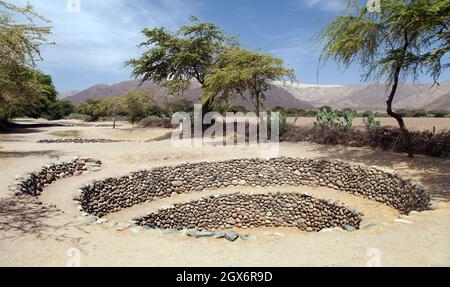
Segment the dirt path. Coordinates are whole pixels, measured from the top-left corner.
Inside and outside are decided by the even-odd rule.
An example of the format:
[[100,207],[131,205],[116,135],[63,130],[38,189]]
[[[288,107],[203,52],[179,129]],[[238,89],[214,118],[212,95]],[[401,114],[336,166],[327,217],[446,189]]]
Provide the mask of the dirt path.
[[[212,239],[196,240],[179,233],[165,235],[158,231],[143,231],[135,234],[129,230],[121,232],[107,229],[98,225],[89,225],[84,222],[72,200],[78,186],[92,179],[124,175],[131,171],[163,165],[173,165],[186,162],[219,160],[260,156],[264,146],[258,148],[240,147],[231,148],[201,147],[187,148],[173,147],[169,141],[92,144],[36,144],[36,140],[55,130],[70,130],[74,127],[49,127],[26,133],[0,135],[0,266],[65,266],[70,258],[66,254],[72,247],[81,250],[81,266],[365,266],[370,258],[367,254],[368,250],[374,248],[379,251],[382,266],[450,266],[450,161],[419,156],[412,160],[401,155],[362,149],[322,146],[310,144],[280,144],[279,156],[336,158],[395,170],[402,174],[418,180],[428,188],[434,196],[437,209],[410,215],[404,218],[412,224],[393,222],[398,214],[388,207],[346,194],[328,190],[279,187],[267,189],[251,188],[238,189],[243,192],[290,191],[308,193],[338,200],[365,213],[368,223],[376,223],[376,227],[355,232],[309,233],[281,229],[252,231],[252,240],[231,242]],[[69,159],[77,155],[94,157],[103,160],[103,170],[86,175],[62,179],[47,187],[41,199],[46,203],[54,204],[56,208],[44,207],[12,198],[8,195],[7,187],[16,175],[39,167],[47,162],[59,159]],[[214,191],[167,199],[148,206],[144,204],[109,216],[123,221],[134,216],[177,201],[190,200]],[[90,129],[89,133],[96,135],[95,128],[89,127],[79,129]],[[98,128],[100,132],[109,133],[106,128]],[[235,192],[232,188],[218,192]],[[154,131],[153,137],[164,131]],[[125,129],[120,136],[128,134]]]

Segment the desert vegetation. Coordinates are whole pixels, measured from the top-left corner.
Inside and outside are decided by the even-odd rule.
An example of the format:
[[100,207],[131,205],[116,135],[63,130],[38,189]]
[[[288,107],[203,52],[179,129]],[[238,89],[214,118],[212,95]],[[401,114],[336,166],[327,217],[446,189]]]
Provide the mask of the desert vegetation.
[[[48,41],[51,30],[49,21],[34,11],[31,5],[20,7],[4,1],[0,1],[0,84],[0,127],[4,127],[9,119],[20,116],[25,116],[37,118],[42,117],[52,120],[61,118],[70,114],[73,110],[73,106],[70,102],[57,99],[57,93],[53,85],[51,76],[45,74],[38,70],[37,63],[42,60],[40,50],[42,46],[54,44]],[[16,19],[20,17],[26,19],[27,23],[17,23]]]
[[449,64],[442,65],[441,59],[450,49],[448,26],[448,1],[403,1],[390,0],[382,2],[380,13],[372,13],[365,7],[360,8],[356,7],[356,12],[337,17],[322,33],[320,38],[323,44],[323,50],[321,61],[326,62],[330,57],[348,67],[353,62],[359,63],[364,70],[363,80],[383,80],[391,85],[391,91],[387,100],[387,114],[396,119],[402,134],[403,143],[409,156],[413,156],[412,144],[410,136],[400,113],[394,111],[392,105],[400,79],[411,78],[415,81],[419,73],[429,73],[436,82],[444,69],[448,68]]
[[[113,91],[108,85],[74,99],[62,99],[57,90],[59,76],[40,68],[43,47],[53,48],[51,22],[36,12],[30,4],[21,6],[0,0],[0,218],[0,265],[61,265],[70,250],[79,250],[84,265],[215,265],[226,264],[323,265],[364,265],[369,247],[382,249],[387,265],[448,265],[450,202],[450,110],[441,103],[448,93],[407,93],[398,101],[401,88],[427,74],[437,86],[448,66],[450,1],[446,0],[385,0],[377,14],[351,0],[347,10],[333,18],[318,36],[319,66],[331,61],[350,69],[351,65],[361,68],[362,81],[388,86],[385,110],[369,104],[351,106],[362,88],[348,89],[341,106],[325,99],[315,104],[305,98],[319,96],[320,88],[313,85],[297,83],[294,70],[277,54],[264,49],[254,49],[218,25],[193,16],[181,24],[136,27],[136,49],[118,60],[132,80]],[[412,97],[420,98],[431,94],[433,99],[416,106],[403,103]],[[334,85],[322,85],[323,99],[333,94]],[[200,123],[189,121],[210,112]],[[311,93],[304,98],[295,88]]]

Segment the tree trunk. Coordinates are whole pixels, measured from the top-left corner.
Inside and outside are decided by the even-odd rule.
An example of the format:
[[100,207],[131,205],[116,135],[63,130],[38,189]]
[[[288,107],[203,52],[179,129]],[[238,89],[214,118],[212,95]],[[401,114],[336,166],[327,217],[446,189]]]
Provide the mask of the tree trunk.
[[213,121],[211,125],[205,124],[203,124],[203,120],[206,114],[210,112],[211,110],[212,102],[211,100],[207,100],[202,106],[202,119],[201,117],[202,123],[202,133],[204,133],[210,126],[214,124],[214,122]]
[[398,65],[394,73],[394,80],[392,88],[390,94],[386,103],[387,103],[387,112],[389,116],[393,117],[397,121],[399,126],[402,133],[402,137],[404,146],[405,147],[409,157],[414,157],[413,151],[412,149],[411,138],[410,134],[406,127],[403,119],[402,116],[396,113],[392,110],[392,103],[398,87],[399,77],[399,76],[401,69],[401,65]]
[[256,107],[257,125],[257,141],[259,144],[260,140],[260,123],[261,125],[260,116],[260,96],[258,95],[256,95]]

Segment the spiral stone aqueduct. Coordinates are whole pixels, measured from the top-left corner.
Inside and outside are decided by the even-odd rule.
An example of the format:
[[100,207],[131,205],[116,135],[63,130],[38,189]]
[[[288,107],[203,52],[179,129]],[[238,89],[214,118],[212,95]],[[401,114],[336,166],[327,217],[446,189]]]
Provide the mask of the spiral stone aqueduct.
[[[324,187],[351,194],[384,204],[396,209],[402,214],[407,214],[413,211],[423,211],[429,208],[431,197],[424,187],[395,173],[342,161],[333,160],[280,157],[269,159],[237,159],[224,161],[191,163],[178,165],[157,167],[147,170],[140,170],[121,177],[112,177],[86,183],[80,188],[81,194],[79,200],[82,211],[97,218],[147,202],[151,202],[181,194],[200,193],[206,189],[218,189],[230,187],[270,187],[297,186]],[[338,203],[290,192],[292,193],[243,194],[239,193],[213,196],[179,204],[134,218],[134,224],[148,228],[169,229],[181,230],[194,228],[203,231],[243,228],[287,227],[309,232],[330,228],[352,227],[357,230],[364,214]],[[93,158],[77,158],[69,162],[59,162],[44,166],[40,170],[18,177],[9,190],[16,195],[38,196],[45,191],[45,186],[61,178],[96,171],[101,165],[101,161]]]

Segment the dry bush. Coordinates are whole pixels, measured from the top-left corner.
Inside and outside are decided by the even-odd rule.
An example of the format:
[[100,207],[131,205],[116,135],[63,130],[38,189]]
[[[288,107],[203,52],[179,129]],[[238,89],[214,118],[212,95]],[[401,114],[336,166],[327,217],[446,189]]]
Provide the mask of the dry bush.
[[[387,127],[365,130],[359,130],[354,128],[340,127],[332,127],[325,125],[316,125],[312,127],[304,127],[289,125],[281,140],[288,142],[298,142],[303,141],[312,142],[320,144],[333,145],[342,145],[356,147],[360,147],[367,146],[372,148],[400,152],[407,152],[402,140],[401,131],[397,128],[391,128]],[[433,133],[429,131],[416,132],[411,132],[411,139],[414,153],[438,157],[448,157],[450,154],[450,131],[443,131],[439,133]]]
[[137,124],[138,127],[147,128],[151,127],[152,128],[174,128],[177,127],[171,124],[171,120],[168,118],[162,118],[154,116],[149,116],[139,121]]

